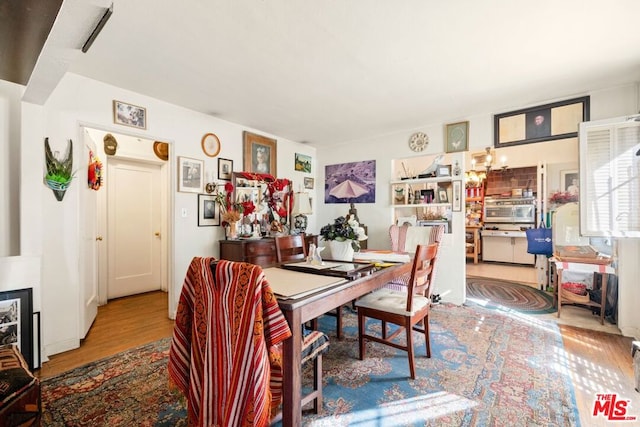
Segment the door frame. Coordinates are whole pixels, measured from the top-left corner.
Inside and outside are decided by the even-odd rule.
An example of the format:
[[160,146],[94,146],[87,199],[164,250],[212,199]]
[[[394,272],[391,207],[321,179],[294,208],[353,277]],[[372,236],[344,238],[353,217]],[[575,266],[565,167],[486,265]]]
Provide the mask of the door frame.
[[[116,136],[151,141],[163,141],[169,143],[169,158],[166,162],[159,159],[137,157],[133,155],[125,153],[116,156],[123,159],[160,165],[161,195],[161,232],[163,237],[161,243],[161,290],[168,292],[169,298],[167,310],[168,315],[171,319],[172,314],[174,287],[173,278],[174,252],[174,208],[175,202],[173,189],[171,185],[172,177],[175,172],[171,165],[175,164],[174,142],[165,138],[156,138],[151,135],[145,135],[133,133],[110,127],[80,122],[79,131],[82,136],[85,129],[89,130],[89,134],[96,133],[102,134],[111,133]],[[107,270],[108,255],[107,244],[98,245],[98,304],[103,305],[107,303],[108,268]],[[98,212],[97,225],[97,235],[106,236],[107,222],[107,198],[106,191],[99,191],[96,208]],[[104,147],[96,140],[97,150],[97,155],[103,163],[103,170],[106,171],[109,156],[104,152]]]

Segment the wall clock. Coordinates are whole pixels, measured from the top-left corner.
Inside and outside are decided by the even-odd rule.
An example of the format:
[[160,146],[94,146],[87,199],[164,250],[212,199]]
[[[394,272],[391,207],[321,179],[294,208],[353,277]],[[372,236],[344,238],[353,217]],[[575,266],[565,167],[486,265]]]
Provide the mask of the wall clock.
[[201,144],[203,151],[206,155],[210,157],[214,157],[218,155],[221,147],[220,142],[218,138],[214,133],[208,133],[203,136]]
[[427,147],[428,143],[428,137],[425,133],[421,132],[417,132],[412,135],[409,140],[409,146],[411,150],[418,152],[423,150]]

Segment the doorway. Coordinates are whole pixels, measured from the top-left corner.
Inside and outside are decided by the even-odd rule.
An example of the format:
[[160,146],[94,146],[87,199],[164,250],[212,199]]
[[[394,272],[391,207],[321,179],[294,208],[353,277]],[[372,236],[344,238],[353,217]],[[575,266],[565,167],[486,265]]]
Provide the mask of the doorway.
[[160,166],[132,160],[114,158],[109,161],[107,169],[109,180],[107,187],[107,248],[108,264],[107,300],[161,289],[160,261],[160,251],[162,234],[160,230]]
[[[95,217],[95,228],[84,232],[95,244],[95,255],[82,254],[81,262],[85,278],[93,278],[93,281],[85,279],[82,292],[88,294],[90,289],[96,289],[96,305],[105,305],[111,299],[158,290],[168,291],[170,232],[170,169],[166,150],[164,158],[158,153],[156,141],[94,128],[83,127],[85,146],[90,147],[102,162],[103,185],[83,208],[82,217]],[[85,330],[80,339],[84,337],[95,317],[95,310],[84,310],[81,321]],[[104,139],[109,134],[118,142],[115,153],[105,154]],[[89,225],[94,222],[85,220]]]

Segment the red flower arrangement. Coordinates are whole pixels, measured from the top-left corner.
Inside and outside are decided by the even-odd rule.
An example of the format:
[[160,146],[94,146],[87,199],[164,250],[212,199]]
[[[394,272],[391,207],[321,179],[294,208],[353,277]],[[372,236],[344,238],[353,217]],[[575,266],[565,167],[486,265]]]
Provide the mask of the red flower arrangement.
[[578,202],[579,199],[577,195],[568,192],[558,191],[551,194],[549,201],[552,204],[564,204],[572,202]]
[[224,226],[231,222],[235,222],[240,220],[241,214],[247,215],[253,213],[255,210],[255,206],[252,201],[240,202],[231,202],[231,196],[234,189],[233,185],[229,182],[227,182],[224,187],[224,194],[218,189],[214,195],[216,201],[220,204],[221,216]]

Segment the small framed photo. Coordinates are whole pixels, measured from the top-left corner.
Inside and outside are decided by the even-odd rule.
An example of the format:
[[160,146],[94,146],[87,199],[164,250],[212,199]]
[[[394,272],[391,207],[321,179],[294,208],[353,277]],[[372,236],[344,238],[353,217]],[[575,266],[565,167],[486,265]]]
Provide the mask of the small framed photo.
[[446,153],[463,152],[468,150],[468,134],[469,124],[468,120],[463,122],[454,123],[445,125],[445,144],[446,142],[445,151]]
[[437,177],[450,176],[451,174],[451,166],[449,165],[438,165],[436,171],[436,175]]
[[303,178],[304,188],[307,189],[313,189],[314,187],[314,178],[309,177],[305,177]]
[[33,342],[33,305],[32,289],[25,289],[0,292],[0,343],[7,344],[16,345],[22,354],[30,369],[34,369]]
[[459,213],[462,209],[462,180],[455,180],[452,185],[453,202],[452,210]]
[[221,158],[218,158],[218,179],[230,181],[232,179],[233,165],[233,160]]
[[147,123],[146,108],[122,102],[117,100],[113,100],[113,111],[114,123],[122,125],[129,126],[141,129],[147,129]]
[[220,225],[220,214],[215,200],[215,196],[206,194],[198,194],[198,226],[215,226]]
[[276,167],[277,163],[276,140],[259,135],[244,130],[243,135],[244,161],[244,171],[249,172],[270,174],[276,178],[277,172]]
[[311,167],[312,159],[311,157],[300,153],[295,153],[295,170],[300,172],[311,173],[312,169]]
[[562,191],[566,192],[573,196],[579,196],[579,174],[578,170],[565,170],[560,172],[561,176],[561,181]]
[[202,193],[204,184],[204,161],[185,157],[178,157],[178,192],[185,192]]
[[438,203],[449,203],[449,199],[448,198],[446,189],[440,188],[442,189],[438,189]]

